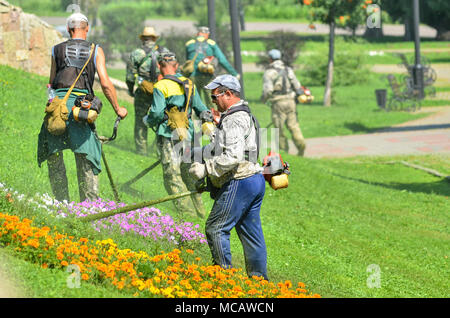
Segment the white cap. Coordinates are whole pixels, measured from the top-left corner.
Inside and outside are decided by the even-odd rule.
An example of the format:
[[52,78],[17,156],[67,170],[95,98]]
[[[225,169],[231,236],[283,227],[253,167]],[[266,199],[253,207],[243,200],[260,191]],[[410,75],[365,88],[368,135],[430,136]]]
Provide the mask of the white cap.
[[88,18],[84,15],[80,13],[74,13],[68,17],[67,20],[67,27],[72,28],[77,28],[79,27],[81,22],[86,22],[88,25]]

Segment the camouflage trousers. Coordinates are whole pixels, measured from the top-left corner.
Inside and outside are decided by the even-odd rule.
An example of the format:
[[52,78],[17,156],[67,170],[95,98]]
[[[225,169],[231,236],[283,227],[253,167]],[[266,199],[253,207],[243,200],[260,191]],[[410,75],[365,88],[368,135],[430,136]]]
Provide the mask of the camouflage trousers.
[[215,105],[212,103],[211,94],[210,90],[204,89],[205,86],[211,82],[214,78],[214,76],[209,74],[199,74],[195,76],[192,79],[197,89],[204,104],[210,108],[212,107],[215,108]]
[[[74,153],[76,165],[78,184],[79,188],[80,202],[87,200],[92,201],[98,199],[98,176],[93,173],[92,165],[89,160],[86,159],[86,154]],[[51,155],[47,160],[49,179],[54,197],[59,201],[65,200],[70,201],[69,195],[68,182],[64,161],[63,152],[59,151]]]
[[148,128],[143,122],[142,118],[146,115],[148,110],[151,105],[152,101],[152,97],[144,93],[141,89],[137,89],[136,92],[134,102],[135,113],[134,136],[135,144],[137,153],[146,156],[147,154],[147,148]]
[[296,108],[296,104],[293,98],[284,98],[272,102],[272,121],[275,127],[279,129],[279,139],[280,149],[287,151],[288,149],[288,142],[285,136],[283,130],[285,124],[292,136],[293,141],[298,150],[300,156],[303,156],[306,146],[304,138],[300,128],[297,116]]
[[[195,186],[196,182],[188,172],[191,164],[182,162],[180,158],[177,158],[174,154],[174,143],[168,138],[157,136],[157,146],[162,166],[163,171],[164,185],[167,192],[170,195],[183,192],[196,190]],[[201,194],[193,194],[188,197],[184,197],[173,201],[176,209],[180,214],[185,213],[194,216],[205,217],[206,212],[202,201]]]

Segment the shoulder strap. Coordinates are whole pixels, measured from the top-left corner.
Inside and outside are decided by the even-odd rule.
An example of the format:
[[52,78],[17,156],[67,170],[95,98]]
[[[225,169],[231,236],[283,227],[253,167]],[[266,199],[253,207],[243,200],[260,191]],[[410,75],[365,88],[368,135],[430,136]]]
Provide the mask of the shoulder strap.
[[146,55],[137,66],[138,70],[149,58],[152,58],[152,63],[153,61],[153,57],[155,56],[154,51],[159,49],[158,45],[154,45],[150,50],[148,54],[145,49],[143,49],[146,54]]
[[188,109],[189,107],[192,103],[192,97],[194,90],[194,86],[192,80],[191,80],[187,78],[185,80],[181,80],[181,79],[173,75],[167,75],[162,79],[166,79],[171,80],[181,85],[182,85],[184,92],[185,98],[185,102],[184,106],[186,115],[188,113]]
[[[218,126],[219,129],[223,128],[222,127],[223,122],[224,118],[234,113],[241,111],[247,112],[249,115],[251,119],[251,123],[250,128],[248,132],[244,137],[244,139],[247,139],[251,132],[251,130],[254,126],[256,129],[256,141],[257,147],[256,160],[259,157],[260,141],[259,131],[260,125],[258,121],[254,115],[251,112],[250,108],[246,105],[241,105],[233,107],[232,107],[228,113],[223,116],[221,116]],[[251,157],[250,151],[246,151],[245,156],[247,160]]]
[[89,57],[83,67],[79,73],[77,77],[67,92],[64,98],[63,99],[64,103],[66,103],[76,83],[80,77],[87,65],[91,59],[93,51],[94,51],[95,45],[93,42],[90,49],[90,53]]
[[278,76],[276,80],[278,80],[278,78],[282,77],[282,92],[283,94],[287,94],[287,84],[288,76],[287,67],[285,66],[282,68],[272,68],[278,72]]

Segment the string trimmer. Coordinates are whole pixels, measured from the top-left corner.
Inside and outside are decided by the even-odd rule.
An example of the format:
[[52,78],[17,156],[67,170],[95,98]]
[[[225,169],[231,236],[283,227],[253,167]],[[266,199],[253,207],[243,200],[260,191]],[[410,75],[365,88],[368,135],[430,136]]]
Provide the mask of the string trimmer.
[[101,143],[102,147],[101,151],[103,160],[107,173],[110,183],[116,202],[120,202],[120,198],[116,187],[114,183],[110,169],[106,159],[105,154],[103,150],[103,144],[107,143],[116,139],[117,133],[118,125],[120,122],[121,118],[122,117],[118,116],[115,121],[113,132],[111,137],[97,136]]
[[121,189],[128,190],[130,189],[131,184],[135,183],[136,181],[140,179],[145,175],[152,170],[157,166],[160,164],[160,160],[158,160],[155,162],[147,168],[142,171],[137,175],[133,178],[121,185]]
[[168,201],[174,200],[180,198],[194,194],[200,193],[205,189],[200,189],[196,191],[189,191],[171,195],[158,199],[147,201],[140,203],[128,206],[123,207],[108,211],[90,215],[86,217],[82,218],[82,220],[87,222],[109,217],[117,214],[124,213],[134,210],[139,209],[146,207],[151,206]]

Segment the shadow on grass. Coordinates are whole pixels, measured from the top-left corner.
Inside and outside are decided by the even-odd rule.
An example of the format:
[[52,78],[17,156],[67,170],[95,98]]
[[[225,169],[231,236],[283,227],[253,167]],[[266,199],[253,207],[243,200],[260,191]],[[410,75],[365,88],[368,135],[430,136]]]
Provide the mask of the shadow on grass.
[[344,127],[350,130],[354,133],[372,133],[379,132],[377,133],[388,132],[399,132],[418,131],[425,130],[442,129],[446,129],[450,128],[450,124],[442,124],[420,125],[415,126],[395,127],[386,126],[382,127],[370,128],[358,122],[344,122]]
[[435,194],[445,196],[450,196],[450,182],[446,179],[442,179],[438,181],[434,182],[424,183],[403,183],[395,182],[389,183],[373,182],[357,178],[349,177],[334,173],[332,175],[348,180],[359,182],[365,184],[379,186],[391,189],[403,191],[405,190],[411,192],[419,192],[427,194]]
[[378,128],[374,129],[375,128],[370,128],[358,122],[345,122],[344,125],[344,127],[350,130],[355,133],[371,133],[379,129],[383,129],[382,128]]

